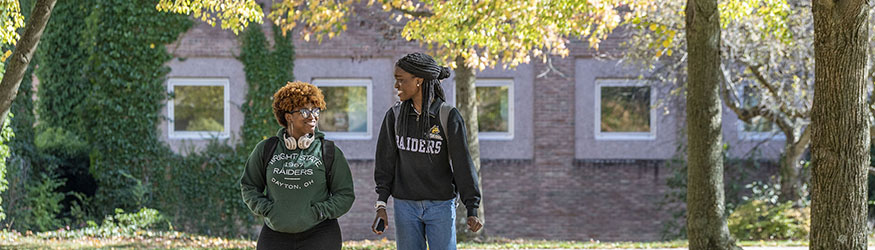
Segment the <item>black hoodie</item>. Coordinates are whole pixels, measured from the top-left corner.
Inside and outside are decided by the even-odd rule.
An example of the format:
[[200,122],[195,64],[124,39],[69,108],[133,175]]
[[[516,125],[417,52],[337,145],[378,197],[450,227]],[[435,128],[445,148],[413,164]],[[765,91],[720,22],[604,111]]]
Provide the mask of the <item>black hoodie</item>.
[[[379,201],[387,201],[389,196],[406,200],[449,200],[459,195],[467,210],[467,216],[476,216],[481,197],[477,180],[477,174],[468,150],[466,130],[463,119],[457,109],[453,108],[448,117],[445,132],[438,117],[441,101],[434,101],[428,109],[430,121],[427,131],[421,131],[418,127],[416,110],[410,106],[408,114],[398,114],[410,116],[405,135],[396,135],[394,109],[390,108],[385,114],[377,144],[374,177]],[[412,105],[412,102],[406,101],[395,105]],[[450,154],[452,161],[450,165]]]

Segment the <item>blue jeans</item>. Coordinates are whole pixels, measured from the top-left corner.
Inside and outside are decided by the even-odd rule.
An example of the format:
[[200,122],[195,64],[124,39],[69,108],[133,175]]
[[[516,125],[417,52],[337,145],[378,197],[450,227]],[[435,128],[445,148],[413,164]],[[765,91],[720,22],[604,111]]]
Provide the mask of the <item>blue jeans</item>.
[[[455,199],[441,201],[437,200],[430,200],[416,201],[410,200],[394,199],[394,206],[396,234],[396,249],[401,250],[456,250],[455,213]],[[429,245],[426,249],[426,241]]]

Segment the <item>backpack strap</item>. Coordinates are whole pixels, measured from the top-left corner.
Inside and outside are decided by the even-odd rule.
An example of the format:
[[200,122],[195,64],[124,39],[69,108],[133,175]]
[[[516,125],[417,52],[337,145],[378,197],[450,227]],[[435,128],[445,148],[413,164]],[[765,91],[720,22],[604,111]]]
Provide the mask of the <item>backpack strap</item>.
[[[450,112],[454,107],[446,102],[442,102],[439,113],[439,115],[441,126],[446,133],[447,130],[446,125],[448,121],[448,117]],[[395,129],[396,135],[400,133],[399,126],[400,106],[401,102],[396,102],[396,104],[392,107],[395,118]]]
[[332,167],[333,169],[333,164],[335,156],[335,143],[330,140],[323,140],[322,147],[322,158],[323,164],[325,168],[326,174],[327,186],[329,189],[329,193],[331,193],[330,187],[332,182],[333,176]]
[[401,103],[403,103],[399,101],[395,103],[395,104],[392,108],[394,115],[395,120],[394,125],[395,134],[397,137],[400,133],[400,121],[399,116],[400,118],[400,113]]
[[444,138],[447,143],[446,143],[448,150],[447,154],[450,162],[451,165],[452,163],[452,158],[450,153],[449,152],[449,137],[447,128],[448,118],[450,112],[454,107],[450,105],[446,102],[443,102],[440,108],[439,115],[441,126],[444,132]]
[[443,130],[447,133],[447,129],[448,117],[450,112],[454,107],[445,102],[444,101],[441,105],[439,113],[440,122]]
[[271,137],[266,140],[262,153],[262,161],[264,165],[262,169],[262,176],[266,176],[266,169],[268,166],[268,164],[272,157],[274,153],[279,140],[279,139],[276,135]]

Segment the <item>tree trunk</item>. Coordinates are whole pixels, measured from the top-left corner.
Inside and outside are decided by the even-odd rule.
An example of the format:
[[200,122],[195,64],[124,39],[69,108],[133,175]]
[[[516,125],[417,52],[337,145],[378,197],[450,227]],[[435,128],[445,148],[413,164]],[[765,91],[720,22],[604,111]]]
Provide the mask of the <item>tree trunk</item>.
[[792,141],[792,135],[784,135],[787,140],[781,161],[780,176],[781,192],[779,198],[781,202],[791,201],[795,202],[799,202],[805,193],[803,185],[802,167],[800,163],[803,154],[810,143],[809,128],[805,128],[806,130],[798,141]]
[[[456,106],[465,122],[467,133],[467,142],[469,147],[469,151],[476,169],[481,194],[484,192],[482,184],[482,178],[480,168],[479,134],[478,115],[478,101],[476,97],[476,90],[475,86],[476,74],[475,69],[465,65],[463,56],[457,56],[455,60],[457,65],[454,71],[455,75],[454,79],[456,87]],[[474,233],[467,229],[467,213],[464,206],[458,206],[456,223],[457,237],[460,240],[465,240],[479,238],[485,234],[486,227],[482,228],[479,232]],[[485,223],[484,205],[481,201],[478,211],[479,218]]]
[[687,230],[689,238],[689,249],[695,250],[737,249],[729,233],[727,224],[724,218],[724,203],[721,110],[722,106],[719,97],[719,83],[721,79],[719,46],[720,38],[719,14],[716,0],[688,0],[686,8],[686,35],[689,53],[687,97],[686,101],[688,144]]
[[798,201],[801,197],[802,192],[801,169],[799,162],[801,157],[801,153],[797,153],[790,150],[788,145],[785,150],[780,168],[780,177],[781,191],[779,199],[781,202],[792,201]]
[[40,0],[36,2],[32,12],[26,24],[24,32],[14,48],[2,80],[0,83],[0,124],[4,124],[10,109],[12,103],[18,92],[19,86],[36,49],[45,27],[50,17],[55,4],[57,0]]
[[867,206],[867,168],[870,162],[869,111],[867,106],[866,73],[868,54],[868,0],[835,1],[831,0],[814,0],[812,6],[815,36],[814,44],[815,56],[815,87],[812,112],[812,193],[812,212],[810,249],[867,249]]

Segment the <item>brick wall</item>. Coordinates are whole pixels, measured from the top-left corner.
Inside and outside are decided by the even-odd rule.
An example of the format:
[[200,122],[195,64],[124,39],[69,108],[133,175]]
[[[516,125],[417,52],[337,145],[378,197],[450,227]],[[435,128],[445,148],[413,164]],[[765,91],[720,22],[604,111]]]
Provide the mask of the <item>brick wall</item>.
[[[486,229],[489,235],[511,238],[620,241],[659,240],[664,220],[672,218],[668,211],[659,211],[657,204],[662,198],[667,188],[665,181],[672,173],[664,167],[662,161],[646,160],[572,160],[566,165],[537,166],[532,160],[485,160],[481,171],[483,179],[482,187]],[[376,198],[373,180],[373,161],[356,160],[351,162],[356,190],[356,201],[351,211],[340,219],[344,239],[393,239],[394,235],[377,236],[369,231],[374,218],[373,202]],[[390,218],[393,211],[390,203]]]

